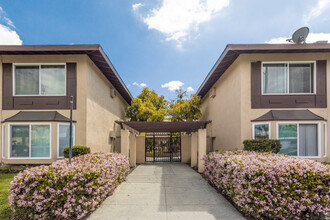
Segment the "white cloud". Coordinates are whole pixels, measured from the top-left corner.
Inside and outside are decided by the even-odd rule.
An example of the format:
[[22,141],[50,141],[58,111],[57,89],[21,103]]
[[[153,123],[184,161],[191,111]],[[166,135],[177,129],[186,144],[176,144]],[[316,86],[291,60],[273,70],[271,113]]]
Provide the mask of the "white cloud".
[[179,81],[171,81],[167,83],[166,83],[160,86],[163,88],[167,88],[168,90],[173,92],[181,88],[184,84],[183,82]]
[[21,45],[22,43],[22,41],[19,36],[16,32],[17,31],[12,30],[8,27],[1,24],[0,25],[0,45]]
[[[307,38],[306,41],[306,43],[315,43],[317,41],[323,41],[328,40],[326,41],[330,42],[330,33],[310,33]],[[286,40],[292,37],[277,37],[279,38],[274,38],[268,41],[266,41],[266,43],[273,44],[277,44],[290,43],[287,41]]]
[[133,85],[138,87],[141,88],[147,87],[147,85],[148,84],[144,83],[133,82]]
[[318,0],[316,6],[311,8],[308,13],[304,16],[304,24],[307,25],[308,25],[311,20],[315,18],[320,16],[326,9],[330,7],[330,0]]
[[193,92],[194,90],[190,85],[187,89],[187,92]]
[[0,45],[21,45],[22,43],[22,41],[16,31],[12,29],[15,29],[15,27],[13,23],[7,16],[5,12],[0,5],[0,17],[1,21],[3,21],[7,24],[0,24]]
[[8,17],[4,17],[4,19],[7,24],[8,25],[15,29],[16,29],[15,25],[13,23]]
[[135,3],[137,4],[133,4],[132,7],[133,10],[136,11],[142,6],[144,5],[141,3]]
[[155,8],[150,10],[150,14],[143,16],[143,20],[146,25],[147,23],[148,29],[154,29],[164,34],[165,34],[167,41],[173,40],[178,42],[179,48],[183,42],[190,38],[190,35],[194,32],[198,34],[198,31],[200,24],[209,21],[218,13],[223,9],[229,5],[230,0],[162,0],[162,4],[160,8]]

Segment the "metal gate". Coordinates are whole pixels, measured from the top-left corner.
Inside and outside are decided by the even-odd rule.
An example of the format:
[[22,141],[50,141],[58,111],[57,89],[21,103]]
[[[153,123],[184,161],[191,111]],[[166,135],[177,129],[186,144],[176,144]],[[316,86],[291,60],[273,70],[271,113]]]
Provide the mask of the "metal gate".
[[145,158],[146,162],[181,162],[181,133],[149,133],[145,135]]

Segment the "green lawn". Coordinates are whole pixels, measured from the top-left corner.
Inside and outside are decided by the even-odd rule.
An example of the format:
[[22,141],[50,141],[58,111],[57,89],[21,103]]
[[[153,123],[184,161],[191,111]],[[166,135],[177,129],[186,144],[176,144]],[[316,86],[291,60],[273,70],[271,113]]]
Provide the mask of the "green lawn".
[[9,193],[8,191],[10,182],[14,179],[12,178],[17,174],[1,174],[0,172],[0,218],[1,220],[10,218],[13,214],[9,206],[9,201],[8,199]]

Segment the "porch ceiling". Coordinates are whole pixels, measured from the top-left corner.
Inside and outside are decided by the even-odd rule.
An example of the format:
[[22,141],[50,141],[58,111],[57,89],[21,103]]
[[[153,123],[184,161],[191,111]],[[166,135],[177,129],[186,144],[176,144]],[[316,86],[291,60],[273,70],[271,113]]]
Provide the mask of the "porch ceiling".
[[129,130],[134,133],[149,132],[194,132],[198,130],[199,129],[205,129],[207,125],[208,124],[212,122],[210,121],[182,121],[174,122],[170,121],[160,122],[149,122],[137,121],[139,122],[133,121],[128,122],[120,121],[116,121],[116,123],[120,125],[122,129],[126,129]]

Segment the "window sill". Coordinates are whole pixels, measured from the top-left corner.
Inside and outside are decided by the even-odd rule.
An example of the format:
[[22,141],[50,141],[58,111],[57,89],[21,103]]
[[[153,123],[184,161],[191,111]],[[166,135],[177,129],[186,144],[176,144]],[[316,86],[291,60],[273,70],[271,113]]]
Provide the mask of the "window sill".
[[38,157],[32,158],[26,157],[28,158],[16,157],[18,158],[14,157],[10,157],[10,158],[7,159],[10,160],[33,160],[37,159],[35,160],[48,159],[53,159],[50,157],[46,157],[48,158],[42,157]]

